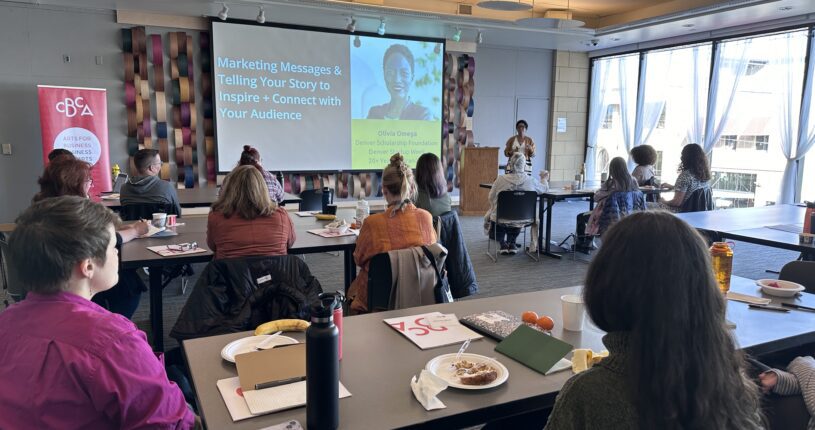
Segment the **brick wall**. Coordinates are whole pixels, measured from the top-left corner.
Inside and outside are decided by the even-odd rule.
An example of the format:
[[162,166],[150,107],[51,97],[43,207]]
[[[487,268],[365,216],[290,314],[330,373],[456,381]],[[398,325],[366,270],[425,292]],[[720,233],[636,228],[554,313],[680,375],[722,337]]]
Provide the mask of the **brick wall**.
[[[552,181],[572,180],[575,174],[579,173],[584,159],[588,105],[589,67],[589,60],[586,53],[562,51],[557,51],[554,63],[551,115],[549,166]],[[559,118],[565,118],[567,123],[566,132],[557,132]]]

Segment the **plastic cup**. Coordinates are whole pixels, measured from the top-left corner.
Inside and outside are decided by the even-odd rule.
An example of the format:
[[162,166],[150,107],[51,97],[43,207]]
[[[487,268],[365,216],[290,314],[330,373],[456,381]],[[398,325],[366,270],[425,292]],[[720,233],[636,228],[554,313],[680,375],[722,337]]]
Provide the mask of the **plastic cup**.
[[561,296],[563,320],[563,328],[570,331],[582,331],[585,318],[585,307],[581,296],[572,294]]
[[166,226],[171,227],[176,225],[177,219],[177,215],[173,214],[169,215],[167,215]]
[[165,213],[153,213],[152,216],[152,225],[157,228],[165,227],[167,219],[167,214]]

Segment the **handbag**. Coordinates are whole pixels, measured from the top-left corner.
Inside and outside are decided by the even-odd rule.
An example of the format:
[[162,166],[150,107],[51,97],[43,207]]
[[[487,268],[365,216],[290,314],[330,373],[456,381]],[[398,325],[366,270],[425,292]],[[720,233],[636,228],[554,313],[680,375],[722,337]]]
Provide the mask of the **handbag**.
[[433,267],[436,274],[436,283],[434,287],[434,298],[436,303],[450,303],[454,301],[446,274],[446,271],[442,268],[440,271],[435,257],[431,251],[426,246],[422,246],[423,251]]

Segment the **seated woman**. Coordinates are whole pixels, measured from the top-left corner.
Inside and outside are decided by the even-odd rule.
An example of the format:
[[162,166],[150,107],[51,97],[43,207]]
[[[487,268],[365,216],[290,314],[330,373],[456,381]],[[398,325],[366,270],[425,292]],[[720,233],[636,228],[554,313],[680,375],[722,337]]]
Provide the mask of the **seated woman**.
[[415,192],[415,185],[411,169],[405,164],[402,155],[398,153],[391,157],[389,165],[383,170],[382,183],[383,195],[388,206],[384,213],[372,215],[366,218],[359,235],[354,253],[354,260],[361,269],[350,287],[348,296],[351,303],[351,310],[356,313],[368,312],[368,269],[370,261],[375,255],[389,251],[433,244],[437,240],[430,213],[425,210],[417,208],[411,201]]
[[235,168],[225,180],[218,199],[214,202],[208,218],[207,231],[207,245],[213,250],[215,259],[231,258],[247,256],[262,256],[285,255],[296,239],[293,223],[287,212],[269,198],[269,193],[262,175],[254,166],[246,165]]
[[255,167],[262,175],[267,187],[269,196],[272,201],[276,203],[282,202],[284,198],[284,193],[283,188],[278,180],[268,171],[263,168],[261,164],[262,159],[258,150],[248,145],[244,145],[238,165],[239,166],[249,165]]
[[679,175],[674,186],[667,184],[662,184],[662,188],[666,190],[674,190],[674,197],[670,200],[660,199],[659,203],[660,207],[677,213],[693,192],[699,189],[711,187],[708,182],[712,177],[707,157],[701,146],[692,143],[685,146],[681,152],[679,171]]
[[[638,191],[639,187],[637,181],[628,173],[626,160],[621,157],[616,157],[609,163],[609,177],[594,194],[594,198],[596,205],[589,215],[581,214],[588,217],[586,232],[589,235],[596,235],[601,234],[612,221],[603,220],[603,214],[609,214],[606,201],[614,192],[625,192]],[[645,209],[644,200],[640,197],[640,201],[627,201],[633,206],[624,209],[641,210]],[[613,218],[615,221],[622,215],[617,212]],[[607,215],[607,219],[612,218]]]
[[[48,198],[63,196],[75,196],[87,198],[89,190],[93,182],[90,171],[90,165],[83,161],[76,159],[70,153],[57,156],[45,169],[43,175],[39,178],[40,192],[34,196],[33,203]],[[122,315],[130,319],[138,306],[142,292],[147,289],[133,269],[121,271],[118,283],[111,288],[94,296],[93,301],[111,311]],[[116,245],[119,249],[122,245],[148,232],[149,226],[148,221],[142,220],[134,223],[118,226],[116,233]]]
[[442,214],[451,210],[451,200],[447,190],[447,183],[441,163],[438,157],[434,154],[430,153],[426,153],[418,158],[416,168],[416,182],[417,190],[415,203],[416,207],[427,210],[433,217],[437,217]]
[[637,165],[632,172],[631,176],[636,179],[639,186],[653,185],[655,174],[654,165],[657,159],[657,152],[651,145],[640,145],[633,148],[630,152],[630,154],[633,160]]
[[583,294],[586,310],[596,326],[607,333],[602,339],[611,355],[593,367],[570,378],[558,395],[545,429],[763,429],[759,408],[758,387],[744,375],[745,364],[743,355],[737,351],[725,320],[726,304],[714,278],[711,261],[705,242],[693,228],[670,214],[661,212],[637,212],[621,220],[606,233],[605,241],[588,268]]
[[35,203],[19,216],[9,242],[9,260],[18,271],[20,279],[29,291],[27,298],[0,313],[0,354],[6,362],[0,370],[0,429],[36,428],[107,429],[162,428],[193,429],[195,418],[178,387],[168,379],[161,361],[156,357],[142,332],[130,321],[91,302],[93,295],[111,288],[119,279],[114,225],[119,221],[115,214],[103,206],[82,197],[65,196],[46,199]]
[[507,165],[507,170],[514,172],[499,176],[493,184],[489,194],[490,208],[484,216],[484,228],[487,235],[491,234],[493,227],[497,228],[497,235],[494,239],[500,243],[500,254],[517,254],[519,246],[515,241],[520,232],[521,226],[500,223],[495,226],[498,194],[503,191],[513,191],[518,190],[544,192],[548,190],[548,172],[541,172],[542,183],[525,173],[526,158],[520,151],[512,154]]

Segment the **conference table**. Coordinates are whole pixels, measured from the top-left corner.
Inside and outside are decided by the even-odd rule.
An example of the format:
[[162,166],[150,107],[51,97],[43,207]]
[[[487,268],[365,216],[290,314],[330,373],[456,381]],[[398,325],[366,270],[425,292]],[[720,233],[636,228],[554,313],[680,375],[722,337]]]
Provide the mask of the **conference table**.
[[[221,187],[206,187],[184,188],[177,189],[178,200],[182,208],[203,207],[209,207],[217,198]],[[121,204],[118,198],[104,198],[104,194],[101,202],[103,205],[113,210],[121,209]],[[301,200],[298,196],[288,193],[284,193],[282,204],[295,203],[299,204]],[[115,195],[111,193],[111,197]]]
[[[357,430],[391,428],[460,428],[518,414],[551,408],[560,389],[571,375],[571,371],[563,371],[544,376],[495,351],[496,341],[486,337],[472,342],[467,352],[494,357],[509,369],[509,378],[506,383],[488,390],[459,390],[451,387],[438,395],[448,408],[426,411],[414,398],[408,382],[434,357],[458,351],[459,345],[422,350],[384,323],[383,319],[421,314],[436,311],[455,314],[458,318],[475,313],[498,310],[517,315],[528,309],[551,316],[556,323],[552,335],[580,348],[605,349],[602,343],[603,332],[587,320],[583,332],[569,332],[561,328],[561,295],[580,293],[581,286],[470,300],[343,318],[343,359],[340,366],[340,380],[353,395],[340,401],[340,428]],[[220,350],[231,341],[253,335],[250,331],[183,341],[182,347],[189,367],[201,417],[209,429],[257,429],[291,420],[306,424],[305,408],[301,407],[233,422],[216,385],[217,380],[238,376],[235,365],[222,360]],[[746,303],[727,301],[727,319],[736,324],[735,337],[739,346],[755,356],[815,343],[815,312],[797,311],[786,313],[750,309]],[[733,276],[731,290],[756,296],[762,295],[752,280]],[[803,293],[799,298],[783,299],[771,297],[776,304],[783,301],[815,306],[815,295]],[[285,333],[303,342],[304,333]]]
[[[177,219],[184,224],[174,228],[177,236],[147,238],[137,239],[122,245],[121,254],[121,268],[126,269],[149,268],[149,295],[152,344],[155,351],[164,351],[163,320],[162,269],[166,267],[194,263],[209,262],[213,257],[213,252],[208,248],[206,238],[207,216],[190,216]],[[344,284],[346,291],[357,274],[353,257],[356,241],[355,235],[330,238],[322,237],[308,232],[308,230],[323,228],[329,221],[319,221],[314,216],[302,217],[290,212],[295,229],[296,241],[289,250],[289,254],[302,254],[343,251]],[[163,257],[146,247],[173,245],[194,242],[205,251],[193,254]],[[338,216],[350,220],[353,216],[354,211],[350,209],[338,210]]]
[[795,251],[802,253],[805,259],[815,259],[815,245],[808,245],[800,244],[798,234],[803,231],[804,216],[807,208],[796,205],[784,204],[762,207],[728,209],[712,211],[680,213],[674,214],[695,228],[709,233],[713,237],[719,240],[730,239],[766,246]]

